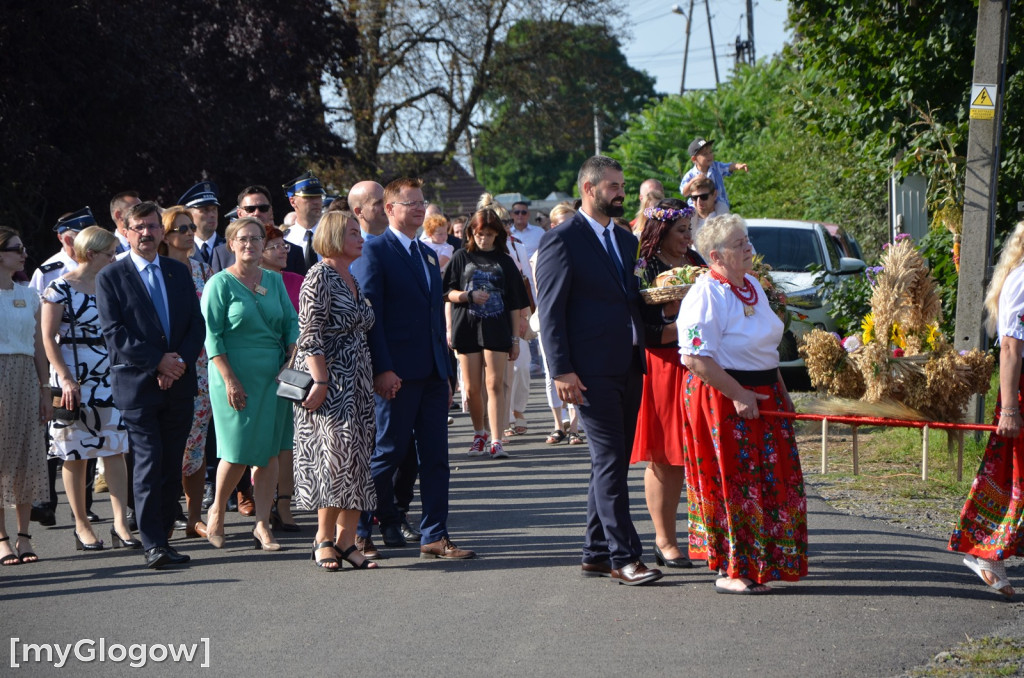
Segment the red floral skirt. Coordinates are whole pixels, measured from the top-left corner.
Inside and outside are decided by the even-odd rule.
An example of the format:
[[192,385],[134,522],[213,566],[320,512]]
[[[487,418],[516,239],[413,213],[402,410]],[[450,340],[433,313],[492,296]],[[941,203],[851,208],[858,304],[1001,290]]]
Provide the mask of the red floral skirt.
[[[683,446],[685,452],[689,522],[689,554],[691,559],[708,561],[709,570],[726,570],[730,578],[744,577],[759,583],[781,580],[795,581],[807,574],[807,546],[806,501],[801,468],[791,421],[783,418],[742,419],[736,414],[732,401],[688,372],[684,392]],[[770,397],[758,403],[766,409],[786,410],[786,402],[779,385],[746,387]]]
[[647,462],[677,466],[684,466],[682,438],[683,415],[682,406],[682,395],[688,370],[681,364],[678,348],[650,348],[646,351],[647,371],[643,381],[643,391],[630,463]]
[[[948,549],[991,560],[1002,560],[1015,555],[1024,555],[1024,501],[1021,496],[1024,483],[1024,435],[1013,439],[1005,438],[992,433],[959,520],[949,540]],[[1018,392],[1018,404],[1024,403],[1024,398]],[[992,423],[998,426],[998,409]]]

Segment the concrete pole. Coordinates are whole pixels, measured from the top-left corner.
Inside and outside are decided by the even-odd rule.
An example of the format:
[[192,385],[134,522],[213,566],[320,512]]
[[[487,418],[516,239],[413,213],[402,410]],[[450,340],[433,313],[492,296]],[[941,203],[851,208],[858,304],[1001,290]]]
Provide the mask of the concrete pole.
[[[960,269],[956,315],[954,346],[957,350],[984,349],[987,344],[983,324],[984,316],[983,299],[992,259],[1001,127],[1010,0],[980,0],[978,17],[973,84],[994,86],[996,93],[986,90],[995,105],[990,117],[979,115],[972,108],[969,125]],[[970,403],[974,422],[980,423],[984,415],[984,399],[976,395]]]
[[716,85],[716,90],[720,83],[718,69],[717,66],[717,62],[715,46],[711,21],[711,18],[708,0],[705,0],[705,4],[711,49]]
[[[685,78],[686,74],[688,57],[691,29],[691,23],[693,11],[694,0],[690,0],[689,4],[689,8],[685,15],[686,20],[684,53],[680,91],[680,95],[685,94]],[[674,5],[672,11],[678,14],[682,14],[682,10],[678,5]]]

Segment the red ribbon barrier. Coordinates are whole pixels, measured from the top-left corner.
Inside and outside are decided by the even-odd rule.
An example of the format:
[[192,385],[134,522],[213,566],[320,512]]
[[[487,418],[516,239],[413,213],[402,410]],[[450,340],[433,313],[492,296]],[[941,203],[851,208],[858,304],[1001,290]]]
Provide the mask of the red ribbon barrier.
[[945,422],[936,422],[850,415],[832,415],[763,410],[759,409],[761,415],[769,417],[777,417],[804,420],[822,420],[826,419],[831,423],[839,423],[853,425],[867,425],[921,428],[927,426],[931,429],[952,430],[973,430],[993,432],[997,430],[997,426],[986,424],[976,424]]

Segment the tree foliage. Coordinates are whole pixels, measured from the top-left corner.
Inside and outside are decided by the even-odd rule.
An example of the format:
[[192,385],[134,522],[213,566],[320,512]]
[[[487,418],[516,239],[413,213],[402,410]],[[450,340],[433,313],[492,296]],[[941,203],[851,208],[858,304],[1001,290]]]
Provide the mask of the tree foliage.
[[[609,0],[422,0],[414,4],[395,0],[331,0],[332,8],[358,39],[358,49],[342,57],[332,69],[335,96],[328,102],[333,121],[354,143],[355,159],[354,174],[362,178],[380,173],[381,152],[419,152],[407,156],[411,164],[405,171],[420,172],[430,168],[421,162],[435,163],[455,155],[476,130],[478,108],[502,67],[500,45],[510,27],[525,18],[574,22],[601,17],[606,21],[616,18],[618,11]],[[553,47],[551,43],[534,45],[538,56]],[[428,150],[441,153],[422,154]]]
[[518,192],[542,198],[554,189],[571,193],[579,166],[593,152],[595,115],[605,143],[623,131],[630,116],[655,97],[653,78],[629,66],[617,40],[605,26],[591,24],[573,25],[564,21],[523,20],[513,27],[495,53],[500,66],[493,75],[492,85],[484,99],[484,123],[473,155],[477,178],[493,192]]
[[170,205],[191,185],[206,176],[220,185],[222,203],[232,205],[235,191],[254,181],[275,187],[301,172],[308,163],[344,155],[344,147],[325,125],[320,97],[321,72],[331,55],[355,46],[322,0],[294,0],[286,5],[265,0],[169,0],[157,3],[140,0],[84,0],[39,3],[26,0],[7,1],[0,27],[0,120],[0,220],[23,229],[36,251],[44,254],[57,248],[48,229],[61,213],[89,204],[100,221],[106,221],[106,206],[111,194],[130,188]]

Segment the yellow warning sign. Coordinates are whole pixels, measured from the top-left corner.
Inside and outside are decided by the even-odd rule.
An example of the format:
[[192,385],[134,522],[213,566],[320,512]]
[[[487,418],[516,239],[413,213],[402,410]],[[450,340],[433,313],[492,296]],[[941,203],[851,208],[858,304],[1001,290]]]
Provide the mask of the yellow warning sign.
[[971,92],[969,116],[972,119],[994,119],[995,107],[995,102],[998,97],[998,90],[996,84],[978,83],[973,83]]

